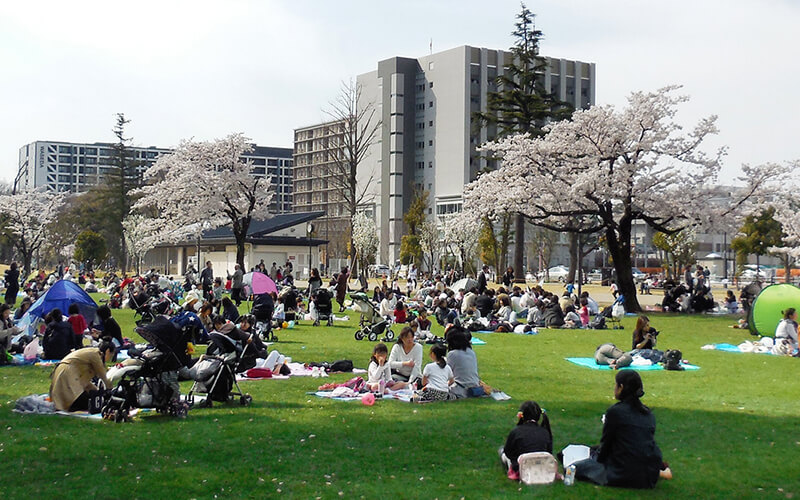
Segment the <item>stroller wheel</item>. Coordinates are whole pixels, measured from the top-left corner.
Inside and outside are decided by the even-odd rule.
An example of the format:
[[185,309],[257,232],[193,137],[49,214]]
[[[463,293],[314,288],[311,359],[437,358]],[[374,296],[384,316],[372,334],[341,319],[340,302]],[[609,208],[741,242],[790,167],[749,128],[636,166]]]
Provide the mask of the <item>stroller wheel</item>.
[[370,332],[368,336],[369,341],[373,341],[372,342],[376,341],[378,337],[377,333],[373,332]]
[[333,321],[333,315],[329,316],[327,322],[327,326],[333,326],[334,322]]
[[318,319],[313,322],[312,326],[316,326],[315,327],[320,325],[320,321]]
[[364,336],[363,332],[361,330],[357,330],[354,335],[355,339],[359,341],[362,340],[363,340]]
[[200,406],[203,407],[209,408],[213,407],[213,402],[211,399],[210,395],[206,397],[206,398],[202,403],[201,401]]
[[394,332],[390,329],[389,328],[386,332],[385,337],[386,341],[392,341],[394,338]]
[[244,395],[240,397],[240,402],[241,406],[249,406],[252,402],[252,396],[248,394]]

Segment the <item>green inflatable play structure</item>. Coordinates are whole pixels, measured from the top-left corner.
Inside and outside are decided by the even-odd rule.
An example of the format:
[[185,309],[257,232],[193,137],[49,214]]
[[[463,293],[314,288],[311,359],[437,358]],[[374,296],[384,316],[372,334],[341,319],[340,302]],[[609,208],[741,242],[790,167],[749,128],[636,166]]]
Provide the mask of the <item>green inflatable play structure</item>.
[[754,302],[749,314],[748,323],[750,331],[753,335],[768,336],[774,336],[777,326],[783,318],[782,312],[788,308],[793,307],[800,311],[800,288],[791,284],[775,284],[766,287],[759,293]]

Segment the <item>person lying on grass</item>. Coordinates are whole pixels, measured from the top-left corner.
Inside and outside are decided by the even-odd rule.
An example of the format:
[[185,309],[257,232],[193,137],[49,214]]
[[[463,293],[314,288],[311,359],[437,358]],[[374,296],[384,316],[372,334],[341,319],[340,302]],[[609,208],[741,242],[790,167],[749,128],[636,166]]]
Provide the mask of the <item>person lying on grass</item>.
[[394,390],[399,390],[407,386],[407,382],[399,382],[392,379],[390,366],[387,362],[387,358],[389,353],[387,346],[383,343],[379,343],[374,347],[368,369],[368,377],[367,386],[368,390],[381,394],[385,394],[385,389],[390,388]]
[[507,468],[507,475],[509,479],[520,480],[518,457],[524,453],[541,452],[552,453],[553,438],[548,416],[544,410],[535,401],[526,401],[521,405],[517,415],[518,421],[516,426],[509,434],[504,446],[499,449],[500,459]]
[[637,372],[630,370],[618,371],[615,377],[614,396],[619,402],[608,409],[603,417],[604,423],[600,445],[590,458],[576,462],[576,478],[603,486],[615,486],[635,488],[654,488],[659,478],[672,479],[671,469],[662,461],[662,454],[654,439],[656,425],[655,418],[651,410],[639,400],[644,394],[641,377]]
[[414,401],[421,403],[439,401],[444,401],[455,398],[449,392],[450,385],[454,383],[454,379],[452,369],[447,365],[446,358],[446,348],[440,344],[433,344],[429,353],[430,358],[433,362],[426,365],[423,371],[422,385],[422,389],[415,394]]

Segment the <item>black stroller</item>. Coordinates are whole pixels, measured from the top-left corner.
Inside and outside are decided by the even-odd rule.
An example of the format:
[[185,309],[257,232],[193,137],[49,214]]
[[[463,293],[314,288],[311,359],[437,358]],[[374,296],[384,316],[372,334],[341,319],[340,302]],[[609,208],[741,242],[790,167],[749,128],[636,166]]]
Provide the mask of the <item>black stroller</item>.
[[153,322],[136,328],[136,332],[148,342],[149,346],[142,351],[128,349],[130,359],[123,363],[122,368],[109,370],[109,379],[118,380],[102,410],[103,417],[118,422],[127,421],[131,408],[153,408],[158,412],[181,418],[186,418],[189,405],[180,401],[180,391],[178,383],[178,371],[185,365],[187,340],[183,331],[164,317],[156,317]]
[[233,402],[238,396],[241,406],[249,406],[252,402],[252,396],[242,392],[236,380],[236,374],[247,368],[243,362],[246,356],[249,344],[243,347],[231,338],[219,332],[213,332],[209,334],[210,339],[207,354],[202,357],[193,368],[195,381],[187,396],[187,400],[190,404],[194,404],[194,394],[206,395],[205,401],[201,402],[200,406],[212,407],[213,401],[222,402]]
[[320,288],[312,294],[311,299],[315,305],[316,313],[316,318],[314,321],[313,326],[319,326],[321,321],[326,321],[326,326],[332,326],[334,320],[332,302],[332,295],[328,289],[324,288]]
[[256,295],[252,305],[251,314],[256,318],[255,331],[262,340],[274,342],[278,340],[272,330],[272,320],[274,312],[274,302],[271,296],[265,293]]

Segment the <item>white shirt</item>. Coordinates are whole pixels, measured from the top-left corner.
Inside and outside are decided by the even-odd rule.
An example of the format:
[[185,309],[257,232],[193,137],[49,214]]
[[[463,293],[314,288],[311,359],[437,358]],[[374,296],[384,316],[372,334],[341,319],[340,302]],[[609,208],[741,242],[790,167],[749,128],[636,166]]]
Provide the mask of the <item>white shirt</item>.
[[[391,369],[395,370],[411,380],[421,377],[421,369],[423,354],[423,349],[421,344],[415,343],[411,350],[407,354],[402,344],[395,344],[392,348],[387,363]],[[403,363],[409,361],[414,361],[414,367],[403,366]]]
[[423,374],[427,379],[427,387],[433,389],[444,392],[449,391],[449,380],[453,378],[453,372],[449,365],[445,365],[443,369],[436,363],[428,363],[424,369]]
[[596,301],[590,297],[587,297],[587,307],[591,315],[596,315],[599,311],[599,307]]
[[391,299],[385,298],[381,301],[380,306],[380,315],[386,317],[384,316],[389,316],[394,317],[394,310],[397,303],[397,300],[393,294]]
[[378,384],[382,379],[384,382],[388,382],[392,380],[391,375],[391,371],[390,367],[388,363],[384,363],[384,366],[379,365],[373,361],[371,361],[368,368],[368,384]]

